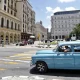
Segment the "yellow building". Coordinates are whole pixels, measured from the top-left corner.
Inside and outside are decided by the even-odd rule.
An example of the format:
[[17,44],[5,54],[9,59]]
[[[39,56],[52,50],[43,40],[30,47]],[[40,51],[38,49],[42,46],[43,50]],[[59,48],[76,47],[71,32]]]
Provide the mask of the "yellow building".
[[3,40],[4,44],[14,43],[22,41],[21,40],[21,32],[20,21],[16,16],[17,11],[16,8],[16,4],[15,0],[9,0],[11,1],[5,0],[1,0],[0,5],[0,44],[1,44]]

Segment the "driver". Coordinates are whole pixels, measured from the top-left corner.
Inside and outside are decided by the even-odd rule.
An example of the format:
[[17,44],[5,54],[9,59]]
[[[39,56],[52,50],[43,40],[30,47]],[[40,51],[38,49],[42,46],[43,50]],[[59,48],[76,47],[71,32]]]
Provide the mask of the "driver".
[[70,52],[71,51],[69,47],[67,46],[65,46],[64,52]]

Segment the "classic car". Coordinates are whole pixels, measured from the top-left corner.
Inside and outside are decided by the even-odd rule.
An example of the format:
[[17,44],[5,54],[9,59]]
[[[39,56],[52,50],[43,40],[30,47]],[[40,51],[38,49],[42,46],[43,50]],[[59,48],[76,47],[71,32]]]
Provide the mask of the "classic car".
[[[71,41],[67,42],[59,42],[56,48],[52,50],[45,50],[37,51],[35,55],[33,57],[32,55],[31,66],[34,65],[36,68],[38,72],[42,73],[47,72],[48,69],[80,69],[80,42],[78,41]],[[67,51],[65,51],[65,46],[68,46],[69,50]]]

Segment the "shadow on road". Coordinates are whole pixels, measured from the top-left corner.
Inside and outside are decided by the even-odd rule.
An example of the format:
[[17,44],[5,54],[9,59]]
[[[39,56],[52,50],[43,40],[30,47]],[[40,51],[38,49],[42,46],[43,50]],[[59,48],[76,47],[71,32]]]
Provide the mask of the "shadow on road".
[[57,70],[52,69],[48,70],[48,72],[44,74],[41,74],[36,71],[35,67],[31,69],[30,70],[30,74],[35,74],[42,75],[55,76],[70,77],[80,77],[80,70],[61,70],[55,69]]

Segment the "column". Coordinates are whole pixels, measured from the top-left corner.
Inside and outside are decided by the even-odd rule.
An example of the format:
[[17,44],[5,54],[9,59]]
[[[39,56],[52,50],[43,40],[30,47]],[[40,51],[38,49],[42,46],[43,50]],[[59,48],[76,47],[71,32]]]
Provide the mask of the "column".
[[9,34],[9,45],[10,43],[10,32]]
[[13,44],[14,42],[14,35],[13,33],[12,40],[13,38]]
[[4,32],[3,37],[3,42],[4,40],[3,45],[5,45],[6,38],[6,34]]
[[0,17],[0,28],[1,26],[1,15]]
[[21,33],[20,35],[19,39],[20,37],[20,43],[21,41]]

